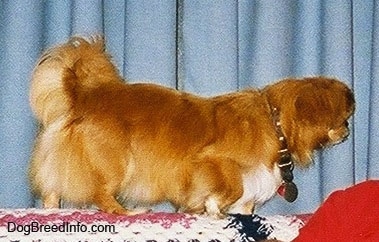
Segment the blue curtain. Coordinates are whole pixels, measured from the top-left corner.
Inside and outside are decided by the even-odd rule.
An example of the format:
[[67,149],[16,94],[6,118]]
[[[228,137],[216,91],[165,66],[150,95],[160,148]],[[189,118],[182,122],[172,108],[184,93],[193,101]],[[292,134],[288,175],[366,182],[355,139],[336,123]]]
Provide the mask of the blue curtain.
[[314,165],[308,170],[296,170],[295,178],[300,190],[299,199],[290,205],[280,198],[275,198],[260,209],[260,213],[304,213],[314,211],[331,191],[349,186],[364,180],[379,178],[379,163],[377,159],[379,140],[379,1],[369,0],[362,1],[330,0],[299,1],[291,0],[229,0],[223,1],[201,0],[177,1],[145,0],[68,0],[62,1],[46,0],[2,0],[0,7],[0,207],[11,208],[30,207],[35,204],[28,187],[27,170],[30,155],[37,130],[37,126],[28,104],[28,91],[31,72],[40,53],[49,46],[66,41],[71,35],[103,34],[106,38],[106,45],[119,69],[129,82],[152,82],[205,96],[220,94],[248,87],[261,87],[283,77],[322,75],[333,76],[343,80],[354,89],[357,103],[357,109],[351,125],[352,132],[348,141],[329,150],[315,154]]

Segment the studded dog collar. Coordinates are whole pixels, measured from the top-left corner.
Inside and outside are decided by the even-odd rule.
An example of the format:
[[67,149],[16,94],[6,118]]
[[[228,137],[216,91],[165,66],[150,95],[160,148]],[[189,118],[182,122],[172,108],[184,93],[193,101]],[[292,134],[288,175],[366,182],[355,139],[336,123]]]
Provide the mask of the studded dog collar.
[[280,120],[279,112],[277,108],[273,108],[271,111],[272,113],[272,117],[277,135],[280,142],[280,149],[278,152],[280,155],[279,161],[277,162],[277,166],[279,167],[282,179],[282,185],[279,187],[278,192],[281,196],[283,196],[286,201],[290,202],[294,202],[297,198],[298,194],[298,190],[296,185],[293,181],[294,177],[293,173],[294,165],[291,154],[288,149],[287,141],[283,133]]

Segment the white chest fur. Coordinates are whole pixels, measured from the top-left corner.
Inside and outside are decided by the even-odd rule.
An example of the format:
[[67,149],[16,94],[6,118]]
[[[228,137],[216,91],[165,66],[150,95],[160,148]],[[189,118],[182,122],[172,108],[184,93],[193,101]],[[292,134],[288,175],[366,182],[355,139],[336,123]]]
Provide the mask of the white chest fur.
[[244,214],[251,213],[251,211],[246,211],[246,204],[251,204],[250,208],[264,203],[269,199],[274,196],[282,181],[279,168],[275,165],[273,170],[268,169],[265,165],[261,164],[256,170],[250,172],[243,175],[243,187],[244,191],[242,197],[238,200],[229,208],[228,213],[237,213]]

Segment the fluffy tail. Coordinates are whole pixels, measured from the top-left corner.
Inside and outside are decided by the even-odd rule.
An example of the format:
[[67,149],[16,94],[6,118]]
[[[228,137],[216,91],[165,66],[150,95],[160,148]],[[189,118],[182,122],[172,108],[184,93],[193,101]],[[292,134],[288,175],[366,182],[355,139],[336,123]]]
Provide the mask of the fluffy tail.
[[94,88],[102,84],[112,82],[123,82],[117,70],[110,60],[110,58],[104,50],[104,42],[102,38],[92,38],[91,40],[75,37],[64,44],[53,48],[45,52],[39,60],[32,77],[30,93],[30,105],[38,120],[45,126],[51,124],[61,116],[67,115],[75,100],[78,91],[85,89]]

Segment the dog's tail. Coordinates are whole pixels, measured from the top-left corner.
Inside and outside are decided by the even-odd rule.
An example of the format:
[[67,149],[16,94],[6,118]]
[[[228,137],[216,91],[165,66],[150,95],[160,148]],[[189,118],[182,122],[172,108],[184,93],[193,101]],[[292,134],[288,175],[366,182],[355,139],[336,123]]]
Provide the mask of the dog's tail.
[[100,37],[94,37],[89,40],[77,37],[74,37],[64,44],[53,48],[45,52],[39,60],[32,77],[30,93],[30,105],[38,120],[45,126],[53,122],[62,116],[67,114],[73,106],[81,91],[98,87],[102,84],[116,82],[123,82],[117,70],[104,50],[104,40]]

